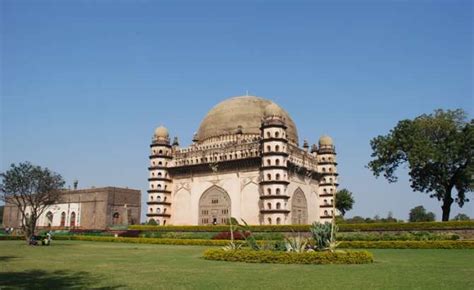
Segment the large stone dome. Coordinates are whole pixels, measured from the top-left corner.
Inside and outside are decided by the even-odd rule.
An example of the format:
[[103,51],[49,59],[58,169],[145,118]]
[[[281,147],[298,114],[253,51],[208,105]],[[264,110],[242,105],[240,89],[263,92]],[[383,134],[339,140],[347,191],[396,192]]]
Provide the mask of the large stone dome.
[[251,134],[260,135],[260,128],[262,119],[264,116],[266,107],[271,105],[273,111],[277,107],[281,111],[281,115],[286,121],[288,139],[293,143],[298,144],[298,136],[296,127],[293,121],[287,112],[272,101],[258,97],[252,96],[241,96],[228,99],[218,104],[210,110],[202,122],[197,133],[198,142],[201,143],[212,137],[215,137],[223,135],[234,134],[240,131],[244,134]]

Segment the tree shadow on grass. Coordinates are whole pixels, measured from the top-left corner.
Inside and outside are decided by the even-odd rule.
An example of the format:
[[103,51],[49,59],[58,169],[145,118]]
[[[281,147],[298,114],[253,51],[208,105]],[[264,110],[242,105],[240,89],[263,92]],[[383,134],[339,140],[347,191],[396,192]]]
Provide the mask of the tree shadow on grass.
[[0,256],[0,262],[7,262],[18,257],[14,256]]
[[110,289],[116,289],[125,286],[121,285],[102,287],[96,287],[99,278],[90,275],[90,273],[84,272],[60,271],[49,272],[41,270],[29,270],[31,271],[17,272],[0,272],[0,289],[9,289],[13,288],[30,289]]

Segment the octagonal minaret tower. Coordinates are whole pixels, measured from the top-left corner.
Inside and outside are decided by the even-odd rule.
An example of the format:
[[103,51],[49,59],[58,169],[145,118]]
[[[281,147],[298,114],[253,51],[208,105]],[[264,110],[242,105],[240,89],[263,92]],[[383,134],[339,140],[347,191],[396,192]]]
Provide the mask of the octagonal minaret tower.
[[287,164],[288,156],[288,148],[287,127],[280,108],[276,104],[271,104],[266,107],[261,127],[261,144],[262,160],[260,172],[260,205],[261,223],[269,225],[272,224],[288,224],[289,220],[288,199],[287,188],[289,181]]
[[168,130],[165,127],[161,126],[155,130],[150,147],[151,148],[149,174],[149,184],[147,204],[147,213],[148,221],[154,219],[158,225],[164,225],[169,224],[169,220],[171,216],[171,183],[172,181],[167,170],[172,158],[172,152],[170,143]]
[[337,178],[338,174],[336,170],[337,165],[335,148],[333,144],[333,140],[328,136],[324,135],[319,140],[319,147],[317,151],[318,171],[320,173],[321,177],[319,184],[320,210],[320,219],[323,223],[327,221],[330,222],[334,215],[337,215],[337,211],[335,211],[334,202],[338,184]]

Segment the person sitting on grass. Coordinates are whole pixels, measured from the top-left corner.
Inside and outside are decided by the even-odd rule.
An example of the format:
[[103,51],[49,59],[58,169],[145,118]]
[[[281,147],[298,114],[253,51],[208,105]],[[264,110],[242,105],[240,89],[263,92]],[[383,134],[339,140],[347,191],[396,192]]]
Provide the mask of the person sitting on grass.
[[34,246],[38,245],[38,243],[35,235],[32,235],[29,242],[29,245]]
[[46,236],[43,241],[44,241],[43,245],[45,245],[49,246],[51,243],[52,238],[51,240],[52,234],[50,230],[46,235]]

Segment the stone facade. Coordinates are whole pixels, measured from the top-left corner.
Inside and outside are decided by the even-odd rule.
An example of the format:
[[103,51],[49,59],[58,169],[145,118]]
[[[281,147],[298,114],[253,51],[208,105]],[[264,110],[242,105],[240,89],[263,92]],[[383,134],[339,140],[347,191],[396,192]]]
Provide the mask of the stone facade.
[[[114,225],[140,224],[141,196],[140,190],[112,187],[105,187],[103,188],[96,188],[64,191],[60,201],[52,206],[49,206],[39,218],[37,225],[39,227],[66,228],[64,227],[87,229],[105,229],[109,226]],[[19,228],[21,224],[21,214],[16,206],[6,203],[3,218],[3,226]]]
[[168,130],[163,127],[156,128],[150,147],[150,156],[147,220],[153,219],[160,225],[189,225],[226,224],[230,217],[244,220],[250,224],[305,224],[317,221],[329,221],[333,216],[333,206],[332,201],[337,188],[336,155],[332,139],[327,136],[321,137],[317,145],[309,146],[305,140],[303,148],[299,147],[296,127],[287,112],[271,101],[251,96],[230,98],[213,108],[204,119],[190,146],[182,149],[177,138],[170,142]]

